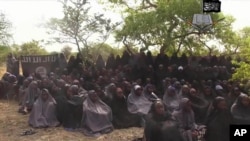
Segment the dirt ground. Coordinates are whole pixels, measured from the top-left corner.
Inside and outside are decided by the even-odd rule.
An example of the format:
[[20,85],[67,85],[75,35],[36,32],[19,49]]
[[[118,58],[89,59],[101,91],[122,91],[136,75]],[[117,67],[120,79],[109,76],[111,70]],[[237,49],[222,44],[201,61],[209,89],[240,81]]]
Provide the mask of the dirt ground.
[[132,128],[128,129],[116,130],[109,134],[107,134],[97,138],[92,138],[84,136],[82,133],[65,131],[62,127],[43,129],[36,129],[34,130],[38,132],[36,134],[24,136],[20,136],[20,135],[24,130],[31,129],[31,127],[29,127],[27,123],[28,119],[28,115],[23,115],[17,112],[18,106],[17,102],[11,101],[9,102],[5,100],[0,100],[0,112],[1,110],[0,119],[0,141],[131,141],[134,139],[142,136],[143,129],[141,128]]

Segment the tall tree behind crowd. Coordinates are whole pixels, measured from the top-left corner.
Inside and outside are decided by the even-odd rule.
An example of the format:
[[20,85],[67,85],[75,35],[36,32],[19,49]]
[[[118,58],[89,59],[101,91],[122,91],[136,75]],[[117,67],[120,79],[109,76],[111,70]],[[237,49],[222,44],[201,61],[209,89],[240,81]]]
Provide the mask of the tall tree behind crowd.
[[[92,1],[84,0],[62,0],[60,1],[63,7],[63,12],[64,16],[61,18],[52,18],[47,24],[48,30],[49,28],[49,34],[54,33],[55,37],[54,35],[53,41],[61,43],[70,43],[76,45],[78,49],[79,53],[81,53],[81,48],[86,48],[86,51],[84,53],[84,57],[88,58],[87,57],[88,53],[88,48],[90,47],[90,43],[97,42],[101,42],[101,43],[106,41],[113,30],[118,24],[116,23],[113,24],[110,19],[107,19],[104,15],[104,14],[99,13],[95,13],[92,11],[91,4]],[[100,11],[102,10],[97,10]]]
[[11,22],[9,21],[8,20],[5,15],[5,14],[0,12],[0,45],[8,45],[10,40],[12,36],[12,35],[10,30],[12,26]]
[[6,61],[7,55],[11,52],[11,48],[9,47],[9,43],[12,37],[11,31],[12,25],[10,21],[6,18],[5,14],[0,12],[0,64]]
[[[202,12],[201,8],[201,4],[202,0],[140,0],[136,1],[130,0],[127,1],[123,0],[101,0],[104,1],[108,1],[112,3],[117,6],[120,6],[123,11],[124,21],[123,27],[116,32],[116,39],[119,41],[123,41],[124,44],[133,42],[133,43],[147,49],[150,47],[158,48],[171,54],[175,53],[184,52],[191,55],[193,54],[202,55],[199,53],[206,54],[210,53],[215,50],[214,46],[208,45],[207,42],[213,40],[220,40],[221,37],[219,33],[223,33],[228,32],[232,30],[232,25],[233,20],[226,18],[222,13],[216,14],[211,14],[213,20],[215,25],[212,32],[208,32],[205,34],[201,34],[195,31],[192,31],[190,23],[192,22],[193,16],[194,14],[198,14]],[[222,18],[225,17],[225,20],[215,23]]]

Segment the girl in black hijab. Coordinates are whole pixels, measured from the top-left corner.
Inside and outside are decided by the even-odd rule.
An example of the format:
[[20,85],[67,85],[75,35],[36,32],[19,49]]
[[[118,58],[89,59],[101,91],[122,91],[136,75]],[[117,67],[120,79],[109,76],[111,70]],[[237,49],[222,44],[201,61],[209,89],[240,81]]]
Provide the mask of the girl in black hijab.
[[179,131],[176,123],[172,118],[171,114],[168,112],[164,106],[163,102],[161,100],[157,100],[152,104],[150,113],[147,115],[146,120],[146,125],[144,131],[144,137],[146,140],[147,141],[183,141],[182,138],[182,137]]
[[231,110],[232,116],[233,114],[234,123],[239,124],[250,124],[250,102],[249,97],[245,94],[240,94],[235,103],[232,105]]
[[213,108],[206,121],[207,129],[207,131],[205,137],[206,141],[229,141],[229,126],[232,120],[232,117],[227,105],[225,98],[218,96],[220,97],[216,97],[213,103]]

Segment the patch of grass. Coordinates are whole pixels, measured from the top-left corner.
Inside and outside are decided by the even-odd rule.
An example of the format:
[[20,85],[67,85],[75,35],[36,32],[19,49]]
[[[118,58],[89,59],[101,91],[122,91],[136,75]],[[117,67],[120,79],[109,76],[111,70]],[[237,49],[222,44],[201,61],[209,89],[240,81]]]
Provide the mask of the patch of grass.
[[29,115],[23,115],[17,112],[18,106],[17,102],[12,101],[0,100],[0,112],[1,110],[0,119],[0,140],[3,141],[130,141],[136,138],[141,137],[142,137],[143,129],[141,128],[132,128],[126,129],[116,130],[109,134],[107,134],[97,138],[92,138],[84,136],[82,133],[76,132],[71,132],[65,131],[62,127],[43,129],[34,129],[38,132],[36,134],[25,136],[20,136],[20,135],[23,131],[32,128],[28,126],[28,121]]

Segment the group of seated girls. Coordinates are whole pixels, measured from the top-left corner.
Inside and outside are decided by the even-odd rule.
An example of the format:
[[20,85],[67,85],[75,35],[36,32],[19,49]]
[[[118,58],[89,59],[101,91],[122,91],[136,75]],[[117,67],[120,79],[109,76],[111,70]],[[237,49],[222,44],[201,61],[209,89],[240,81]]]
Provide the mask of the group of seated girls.
[[[205,88],[206,92],[203,99],[199,96],[194,88],[190,88],[186,85],[174,85],[168,86],[162,100],[158,96],[153,93],[153,85],[149,84],[144,87],[136,84],[132,86],[131,91],[125,95],[125,89],[111,83],[105,89],[105,94],[100,87],[93,87],[93,89],[87,91],[82,89],[78,81],[73,81],[71,85],[67,85],[63,80],[56,80],[56,85],[51,86],[49,91],[44,85],[50,85],[50,82],[44,80],[43,83],[33,80],[27,79],[21,89],[23,89],[21,104],[21,110],[30,110],[29,124],[34,128],[55,127],[61,125],[68,130],[76,130],[82,132],[88,136],[98,136],[103,134],[112,132],[116,127],[116,129],[132,127],[144,127],[144,139],[147,141],[197,141],[200,137],[199,131],[204,127],[197,123],[205,125],[207,130],[205,135],[206,141],[228,141],[229,137],[228,132],[229,124],[233,123],[242,124],[249,123],[250,111],[250,104],[248,96],[235,90],[228,96],[217,96],[209,101],[209,89]],[[228,104],[235,94],[234,102],[229,107]],[[205,116],[200,116],[204,114],[204,109],[209,109]]]

